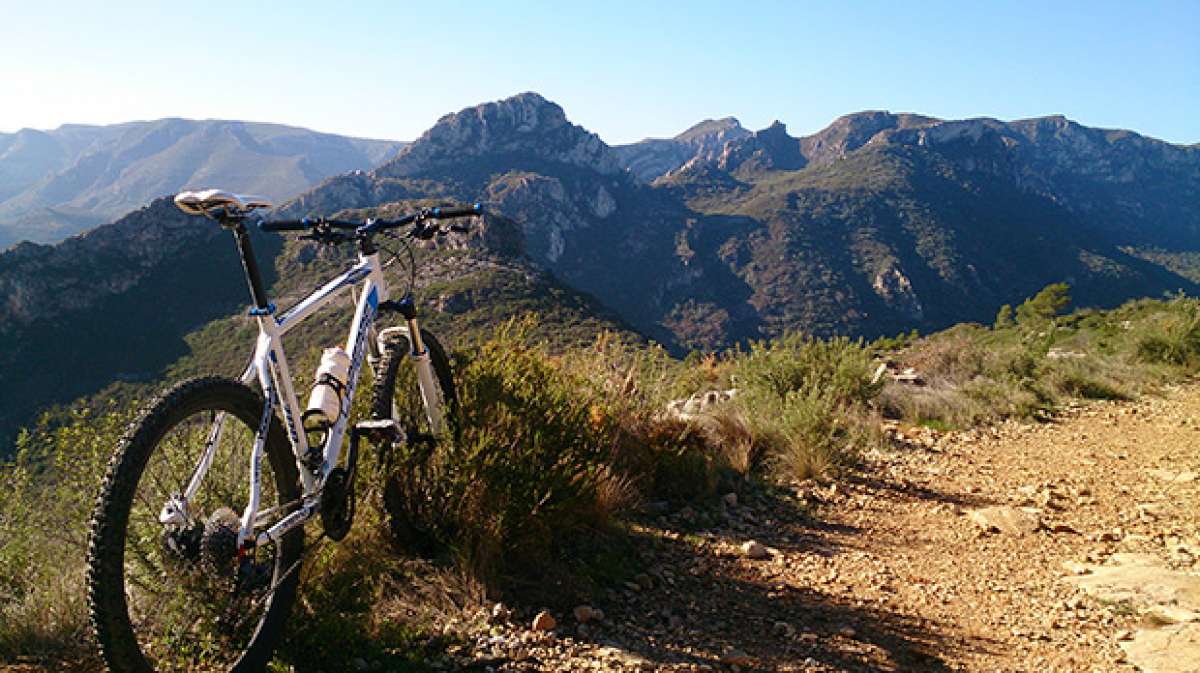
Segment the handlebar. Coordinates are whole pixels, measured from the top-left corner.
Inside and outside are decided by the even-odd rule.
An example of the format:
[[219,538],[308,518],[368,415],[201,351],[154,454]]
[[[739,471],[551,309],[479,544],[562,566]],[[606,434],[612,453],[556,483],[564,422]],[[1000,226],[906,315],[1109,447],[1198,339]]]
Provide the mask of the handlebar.
[[363,223],[349,221],[335,220],[320,218],[305,218],[298,220],[258,221],[259,229],[266,232],[304,231],[320,226],[325,226],[334,229],[357,230]]
[[[482,204],[477,203],[470,206],[437,207],[424,209],[417,213],[391,220],[369,219],[362,221],[354,221],[319,218],[305,218],[298,220],[258,221],[258,227],[265,232],[305,231],[321,228],[354,231],[360,234],[369,235],[382,231],[401,227],[415,223],[413,234],[421,238],[425,232],[424,222],[430,220],[441,220],[475,216],[483,214]],[[462,231],[462,227],[450,227],[455,231]]]
[[482,205],[477,203],[470,206],[448,207],[436,207],[431,210],[431,217],[434,219],[448,219],[462,217],[467,217],[482,214]]

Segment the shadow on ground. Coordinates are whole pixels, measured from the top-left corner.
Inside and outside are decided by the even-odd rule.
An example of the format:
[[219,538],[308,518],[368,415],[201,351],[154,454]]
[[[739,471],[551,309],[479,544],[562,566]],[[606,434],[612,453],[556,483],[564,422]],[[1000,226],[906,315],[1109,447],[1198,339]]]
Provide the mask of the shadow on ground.
[[[954,630],[911,614],[900,613],[879,602],[863,601],[787,564],[805,555],[829,557],[855,550],[852,541],[863,532],[852,526],[824,522],[790,495],[766,494],[753,499],[751,508],[713,507],[722,521],[709,529],[680,525],[677,517],[659,517],[640,530],[636,544],[641,561],[655,580],[651,589],[610,592],[602,604],[612,625],[590,634],[588,640],[617,647],[659,666],[686,664],[716,666],[733,648],[747,654],[751,663],[742,670],[949,671],[943,659],[949,652],[994,650],[998,643],[953,635]],[[868,492],[874,497],[900,501],[924,500],[976,507],[988,501],[860,475],[838,486]],[[742,541],[752,538],[782,553],[786,563],[748,562],[729,550]]]

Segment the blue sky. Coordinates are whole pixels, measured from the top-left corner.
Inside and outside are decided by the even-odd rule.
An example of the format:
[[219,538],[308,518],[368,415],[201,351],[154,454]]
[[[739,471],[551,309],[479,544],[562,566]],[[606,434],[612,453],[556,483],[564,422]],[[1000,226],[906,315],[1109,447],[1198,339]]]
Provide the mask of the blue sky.
[[732,115],[753,129],[781,119],[794,135],[815,132],[841,114],[866,109],[918,112],[948,118],[987,116],[1009,119],[1060,113],[1087,125],[1128,128],[1173,142],[1200,143],[1200,2],[704,2],[436,2],[116,3],[0,0],[0,131],[54,127],[65,122],[102,123],[173,116],[273,121],[362,136],[412,140],[444,113],[530,89],[563,105],[569,117],[613,143],[673,135],[700,119]]

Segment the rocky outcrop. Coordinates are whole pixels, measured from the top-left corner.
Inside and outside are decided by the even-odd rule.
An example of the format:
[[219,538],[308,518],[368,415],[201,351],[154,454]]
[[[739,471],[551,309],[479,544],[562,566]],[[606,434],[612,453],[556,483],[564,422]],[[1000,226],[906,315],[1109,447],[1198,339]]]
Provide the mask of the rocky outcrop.
[[[578,206],[561,181],[555,178],[531,173],[517,173],[503,176],[490,184],[485,193],[486,200],[498,210],[522,221],[527,250],[533,258],[549,265],[555,264],[563,254],[567,237],[576,230],[587,225],[588,219]],[[607,205],[612,202],[610,197],[603,205]]]
[[924,316],[924,311],[919,298],[913,289],[911,282],[898,267],[890,267],[876,274],[872,282],[872,287],[876,293],[890,307],[905,314],[915,321],[920,321]]
[[834,161],[871,142],[883,132],[896,129],[919,128],[938,123],[936,119],[919,115],[907,114],[895,114],[884,111],[865,111],[842,116],[820,132],[800,139],[802,153],[809,162],[819,164]]
[[623,166],[628,169],[641,182],[650,182],[692,160],[711,161],[718,157],[727,143],[743,139],[753,135],[734,118],[727,117],[722,119],[702,121],[672,139],[647,139],[639,142],[612,148]]
[[725,143],[719,152],[700,153],[668,175],[681,174],[698,174],[711,165],[722,171],[733,173],[741,169],[756,171],[773,170],[796,170],[804,167],[807,161],[801,152],[799,139],[788,136],[784,123],[776,121],[765,129]]
[[616,155],[597,135],[569,122],[562,108],[535,93],[524,93],[500,101],[481,104],[443,117],[415,142],[408,146],[392,161],[381,167],[376,173],[383,177],[413,177],[455,169],[484,157],[498,158],[508,155],[523,155],[561,164],[585,168],[607,175],[617,174],[623,171]]

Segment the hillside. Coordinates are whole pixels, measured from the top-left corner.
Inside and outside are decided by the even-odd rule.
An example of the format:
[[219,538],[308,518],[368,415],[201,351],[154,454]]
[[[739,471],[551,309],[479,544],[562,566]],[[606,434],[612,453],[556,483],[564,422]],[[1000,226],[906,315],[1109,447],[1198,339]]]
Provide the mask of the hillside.
[[[23,243],[0,256],[0,390],[0,454],[6,454],[18,427],[31,423],[37,410],[95,395],[126,397],[146,394],[145,385],[205,371],[236,375],[250,356],[256,326],[244,313],[248,295],[232,237],[210,221],[185,216],[166,198],[116,221],[52,247]],[[587,341],[606,330],[638,340],[616,316],[593,299],[565,287],[526,259],[519,227],[501,217],[475,223],[475,231],[417,251],[418,272],[416,292],[425,325],[435,331],[449,347],[464,346],[506,320],[532,313],[541,317],[537,331],[564,346]],[[331,249],[269,235],[252,235],[271,295],[280,306],[288,306],[351,263],[353,248]],[[287,338],[297,376],[307,375],[317,349],[345,340],[351,313],[349,298]],[[395,292],[403,292],[409,278],[403,264],[396,264],[385,274]],[[412,204],[396,203],[389,208],[403,213]],[[366,216],[367,212],[345,212],[344,216]]]
[[278,200],[291,197],[330,175],[374,167],[394,154],[404,143],[344,137],[275,124],[214,120],[170,119],[103,126],[67,125],[48,131],[26,129],[10,134],[0,134],[0,250],[22,239],[47,244],[112,220],[157,198],[184,188],[217,185],[232,190],[266,195]]
[[[1199,655],[1200,529],[1189,506],[1199,492],[1195,415],[1200,411],[1200,301],[1186,298],[1133,301],[1111,311],[1080,310],[1063,316],[1064,288],[1054,285],[1018,306],[1016,317],[992,328],[965,324],[930,336],[872,343],[788,337],[703,358],[674,361],[656,350],[604,341],[553,352],[506,328],[456,355],[455,379],[463,403],[462,436],[382,462],[369,450],[361,476],[361,515],[352,534],[337,544],[316,542],[304,559],[305,580],[273,666],[301,671],[421,669],[523,671],[629,670],[920,671],[1071,670],[1178,673]],[[74,415],[63,428],[41,428],[23,441],[0,496],[0,661],[28,671],[98,669],[97,653],[87,637],[82,541],[104,464],[134,409],[111,403]],[[510,221],[484,221],[472,238],[421,251],[430,268],[461,268],[465,253],[516,241]],[[315,272],[338,260],[291,242],[280,257]],[[190,472],[191,461],[162,461],[152,480]],[[187,651],[191,667],[200,668],[226,651]],[[165,615],[193,614],[193,602],[163,602]],[[171,655],[181,635],[146,635]],[[387,528],[385,514],[400,512],[411,528]],[[210,592],[170,586],[203,603]],[[445,287],[434,291],[440,304],[459,302]],[[132,541],[143,549],[161,542],[152,534]],[[212,347],[229,334],[196,334]],[[138,505],[139,513],[160,511],[153,498]],[[225,367],[237,365],[236,353],[224,352]],[[910,365],[918,377],[895,376]]]

